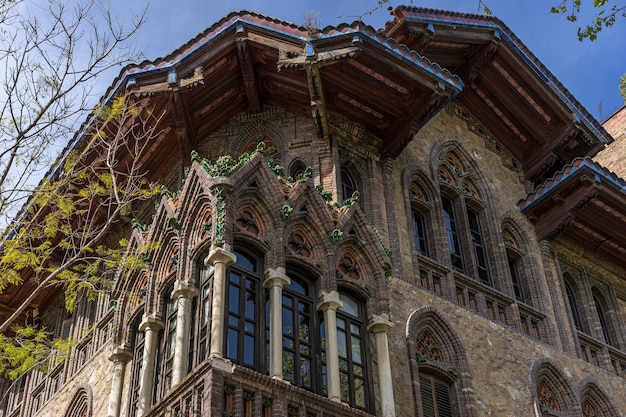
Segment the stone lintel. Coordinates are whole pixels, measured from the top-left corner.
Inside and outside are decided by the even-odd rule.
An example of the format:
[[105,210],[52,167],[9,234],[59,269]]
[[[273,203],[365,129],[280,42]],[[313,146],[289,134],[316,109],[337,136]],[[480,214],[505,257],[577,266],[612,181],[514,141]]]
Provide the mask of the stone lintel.
[[283,287],[290,284],[291,282],[290,278],[286,274],[284,267],[279,267],[275,269],[271,268],[267,268],[265,272],[265,278],[263,282],[263,288],[270,288],[274,286],[278,286]]
[[226,267],[236,262],[236,255],[228,250],[218,247],[212,247],[211,251],[204,261],[205,266],[213,266],[217,263],[223,263]]

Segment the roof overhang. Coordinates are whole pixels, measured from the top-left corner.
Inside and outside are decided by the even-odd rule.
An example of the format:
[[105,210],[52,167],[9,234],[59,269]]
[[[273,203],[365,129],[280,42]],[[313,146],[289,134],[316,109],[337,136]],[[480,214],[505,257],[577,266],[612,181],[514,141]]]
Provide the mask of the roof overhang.
[[492,132],[520,162],[526,178],[539,183],[576,157],[592,156],[613,140],[600,125],[567,90],[504,24],[494,17],[409,7],[399,7],[394,11],[395,19],[387,24],[385,33],[461,77],[466,86],[464,91],[459,97],[460,102]]
[[552,240],[558,237],[563,237],[572,241],[595,254],[603,256],[622,268],[626,268],[626,181],[613,174],[589,158],[577,158],[562,171],[546,182],[518,203],[521,210],[534,224],[538,240]]

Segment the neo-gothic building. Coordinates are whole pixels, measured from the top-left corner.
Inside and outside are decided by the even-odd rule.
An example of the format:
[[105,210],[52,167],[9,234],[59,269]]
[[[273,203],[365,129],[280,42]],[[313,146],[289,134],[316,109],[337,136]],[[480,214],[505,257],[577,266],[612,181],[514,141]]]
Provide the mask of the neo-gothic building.
[[[30,372],[12,384],[5,380],[0,411],[1,417],[170,416],[413,416],[426,417],[539,416],[618,417],[626,414],[626,182],[591,159],[613,139],[505,25],[492,17],[400,6],[383,30],[352,23],[317,31],[251,12],[231,13],[168,56],[125,69],[109,90],[109,97],[125,92],[148,101],[161,118],[161,134],[143,163],[153,177],[177,193],[143,215],[149,231],[121,230],[133,243],[161,242],[148,271],[119,278],[111,292],[96,303],[83,302],[71,316],[62,310],[58,299],[43,299],[36,305],[47,327],[77,340],[70,359],[46,373]],[[209,171],[205,162],[226,154],[236,158],[262,143],[266,152],[251,152],[240,163]],[[21,297],[20,288],[10,288],[0,299],[9,311]]]

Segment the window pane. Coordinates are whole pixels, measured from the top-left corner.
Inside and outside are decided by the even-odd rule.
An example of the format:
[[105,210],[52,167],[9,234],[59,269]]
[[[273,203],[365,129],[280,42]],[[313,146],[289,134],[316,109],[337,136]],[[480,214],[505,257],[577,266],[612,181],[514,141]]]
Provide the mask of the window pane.
[[256,351],[255,346],[255,337],[251,335],[245,335],[244,342],[244,363],[251,366],[254,366],[255,362]]
[[237,359],[238,355],[237,356],[238,350],[238,340],[239,332],[234,329],[228,329],[227,346],[227,356],[232,359]]

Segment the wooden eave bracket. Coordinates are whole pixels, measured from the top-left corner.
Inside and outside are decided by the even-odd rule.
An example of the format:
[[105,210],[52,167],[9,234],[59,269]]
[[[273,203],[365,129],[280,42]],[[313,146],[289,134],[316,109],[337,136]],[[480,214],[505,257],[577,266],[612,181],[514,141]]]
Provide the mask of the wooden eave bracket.
[[251,112],[258,113],[262,111],[262,100],[255,72],[246,31],[243,26],[238,26],[236,32],[236,46],[238,59],[241,72],[243,78],[244,86],[248,102]]
[[472,84],[479,75],[482,69],[485,65],[489,64],[500,46],[500,37],[495,35],[491,42],[483,46],[478,53],[477,53],[464,65],[459,69],[458,73],[465,82],[468,85]]
[[183,95],[180,89],[174,89],[171,94],[170,101],[176,119],[176,134],[179,140],[179,145],[181,149],[181,155],[185,164],[191,164],[190,156],[192,150],[198,149],[197,135],[188,110],[189,107],[186,103]]

